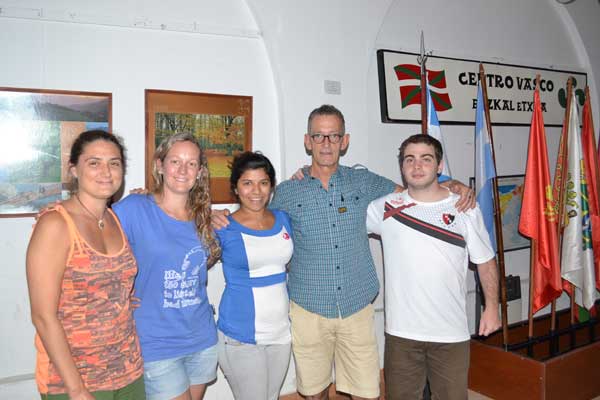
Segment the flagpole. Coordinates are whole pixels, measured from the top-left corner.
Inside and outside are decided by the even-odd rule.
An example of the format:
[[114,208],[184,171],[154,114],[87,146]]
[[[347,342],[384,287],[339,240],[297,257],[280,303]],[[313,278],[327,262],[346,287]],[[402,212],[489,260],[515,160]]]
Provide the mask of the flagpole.
[[[498,193],[497,177],[492,178],[492,185],[494,204],[495,230],[498,255],[498,266],[500,278],[501,310],[503,337],[503,342],[505,351],[509,343],[508,332],[507,309],[507,298],[505,274],[505,261],[503,243],[502,222],[500,210],[500,205]],[[490,115],[484,69],[483,65],[479,63],[479,78],[482,86],[482,90],[484,105],[483,109],[486,117],[486,123],[490,141],[492,160],[496,170],[496,163],[494,143]]]
[[530,263],[530,271],[529,294],[529,301],[528,324],[528,355],[531,356],[533,355],[533,313],[534,281],[534,274],[535,270],[534,266],[536,258],[537,246],[537,240],[533,239],[531,240]]
[[[562,261],[562,238],[564,218],[565,186],[565,176],[568,159],[568,126],[570,118],[570,113],[572,98],[572,78],[567,79],[567,99],[564,122],[559,147],[559,153],[557,157],[557,163],[555,171],[554,185],[555,196],[558,201],[558,206],[556,211],[558,224],[557,225],[560,246],[559,251]],[[575,288],[573,284],[567,283],[570,290],[570,325],[575,325]],[[552,323],[555,324],[556,302],[554,299],[552,311],[553,309]]]
[[[528,322],[528,355],[533,357],[533,300],[534,294],[535,270],[534,266],[536,258],[537,246],[537,240],[533,239],[531,240],[530,263],[530,270],[529,293],[529,299]],[[535,90],[539,92],[540,78],[540,74],[536,74],[536,79]]]
[[417,58],[417,60],[420,65],[420,75],[421,97],[421,128],[423,134],[428,134],[427,119],[427,89],[426,68],[426,64],[427,56],[425,52],[424,40],[424,36],[423,31],[421,31],[420,54]]
[[568,122],[570,118],[570,112],[572,97],[572,80],[570,77],[567,81],[567,100],[563,128],[559,145],[559,153],[556,166],[554,179],[555,181],[554,190],[558,201],[557,218],[559,239],[563,229],[564,209],[564,203],[565,199],[564,193],[565,179],[564,175],[566,171],[568,159],[567,155],[568,145],[567,134],[568,136]]
[[[572,78],[567,79],[567,100],[564,120],[559,147],[559,153],[557,157],[557,162],[555,170],[554,183],[553,188],[557,205],[556,213],[557,217],[557,232],[559,240],[559,244],[562,244],[562,239],[564,216],[564,212],[566,172],[568,160],[568,122],[570,118],[570,112],[572,97]],[[551,338],[556,328],[556,299],[551,302]],[[571,311],[570,325],[574,325],[573,302],[573,296],[571,296],[570,312]],[[551,355],[559,344],[555,340],[551,339]],[[562,258],[562,245],[559,245],[559,254]],[[571,292],[574,292],[574,287],[570,284]]]
[[557,157],[557,162],[555,170],[553,190],[557,201],[557,207],[556,212],[558,224],[558,234],[560,239],[563,230],[564,208],[564,195],[565,177],[564,175],[566,171],[568,158],[567,157],[567,149],[568,145],[567,141],[568,129],[568,123],[570,116],[570,110],[572,94],[572,81],[570,77],[567,82],[567,101],[564,120],[559,147],[559,153]]
[[529,337],[527,344],[529,356],[533,353],[534,339],[534,332],[533,315],[562,293],[562,285],[559,266],[558,243],[553,195],[550,182],[547,147],[545,134],[543,112],[540,97],[540,74],[536,78],[535,90],[533,95],[534,103],[529,140],[529,145],[521,211],[519,222],[519,232],[532,240],[530,277],[529,282]]

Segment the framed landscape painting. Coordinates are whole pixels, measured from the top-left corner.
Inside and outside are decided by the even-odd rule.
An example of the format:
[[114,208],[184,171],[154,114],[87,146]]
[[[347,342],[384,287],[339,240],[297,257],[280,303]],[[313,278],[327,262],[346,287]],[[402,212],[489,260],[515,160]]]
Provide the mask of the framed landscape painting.
[[[524,184],[524,175],[507,175],[503,176],[497,176],[498,193],[500,206],[500,212],[502,223],[503,246],[505,252],[522,249],[530,247],[530,240],[520,234],[518,228],[521,209]],[[474,188],[474,177],[470,177],[470,187]]]
[[522,201],[524,185],[524,175],[508,175],[497,177],[498,191],[500,202],[504,248],[504,252],[522,249],[530,247],[530,240],[520,234],[518,230]]
[[2,141],[0,148],[0,217],[34,216],[46,203],[68,198],[70,183],[68,168],[69,151],[74,140],[82,131],[93,129],[111,130],[112,95],[107,93],[11,88],[0,88],[0,134]]
[[235,155],[251,149],[252,137],[252,96],[243,96],[182,92],[159,90],[146,90],[146,188],[153,190],[152,171],[152,164],[154,151],[161,141],[174,134],[184,132],[193,134],[198,140],[207,158],[210,176],[210,193],[212,203],[235,203],[236,199],[231,192],[229,182],[231,161]]

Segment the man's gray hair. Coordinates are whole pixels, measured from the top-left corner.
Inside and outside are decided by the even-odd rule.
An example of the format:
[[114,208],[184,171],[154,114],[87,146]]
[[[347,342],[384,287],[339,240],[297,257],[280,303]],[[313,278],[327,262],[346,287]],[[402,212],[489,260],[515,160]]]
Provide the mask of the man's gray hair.
[[311,124],[313,119],[317,116],[328,116],[330,115],[338,117],[341,122],[342,130],[341,134],[345,134],[345,120],[343,115],[341,111],[334,106],[328,104],[324,104],[317,108],[316,108],[309,114],[307,128],[307,133],[311,135]]

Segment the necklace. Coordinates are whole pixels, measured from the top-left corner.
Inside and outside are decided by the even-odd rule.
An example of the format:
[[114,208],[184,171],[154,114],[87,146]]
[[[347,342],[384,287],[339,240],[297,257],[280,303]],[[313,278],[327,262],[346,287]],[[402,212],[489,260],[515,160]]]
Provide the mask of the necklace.
[[102,217],[101,218],[97,218],[94,213],[91,212],[82,202],[77,194],[73,195],[75,196],[79,203],[85,211],[91,215],[97,221],[98,229],[103,230],[105,226],[104,219],[104,215],[106,212],[106,206],[104,209],[102,213]]

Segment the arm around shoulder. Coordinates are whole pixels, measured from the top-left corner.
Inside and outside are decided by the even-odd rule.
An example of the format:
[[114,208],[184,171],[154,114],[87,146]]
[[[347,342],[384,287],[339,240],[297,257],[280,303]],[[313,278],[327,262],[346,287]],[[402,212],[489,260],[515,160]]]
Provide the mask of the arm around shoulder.
[[374,200],[383,196],[389,194],[393,192],[401,192],[405,189],[391,180],[387,178],[370,171],[367,169],[362,169],[369,177],[370,185],[369,183],[368,191],[372,196],[371,200]]
[[117,216],[121,226],[130,244],[135,244],[136,240],[136,229],[139,225],[140,221],[144,221],[147,219],[145,210],[147,209],[150,199],[149,194],[144,194],[132,193],[111,206],[112,210]]
[[468,210],[476,208],[476,199],[473,190],[469,187],[465,185],[461,182],[456,180],[451,179],[441,183],[441,185],[447,188],[452,192],[460,196],[460,197],[455,206],[459,212],[464,212]]
[[285,211],[276,209],[272,209],[271,211],[275,213],[276,217],[276,218],[281,219],[282,223],[286,229],[292,237],[293,239],[293,230],[290,216]]
[[385,203],[388,196],[384,196],[372,201],[371,201],[367,209],[366,225],[368,233],[373,233],[381,236],[381,226],[383,222],[384,210]]
[[288,180],[283,182],[282,182],[276,186],[273,194],[268,206],[269,209],[276,209],[288,212],[290,199],[297,197],[296,194],[296,190],[300,190],[300,181],[294,181]]

